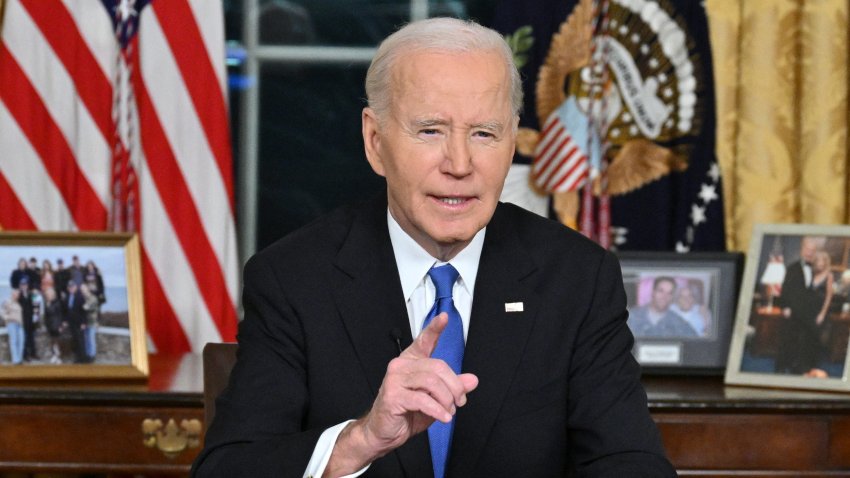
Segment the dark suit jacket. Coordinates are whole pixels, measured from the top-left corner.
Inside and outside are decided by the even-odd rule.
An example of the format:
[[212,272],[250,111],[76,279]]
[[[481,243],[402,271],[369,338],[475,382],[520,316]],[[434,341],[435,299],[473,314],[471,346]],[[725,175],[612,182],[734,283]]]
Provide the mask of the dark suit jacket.
[[81,326],[86,323],[86,314],[83,308],[85,300],[81,292],[78,290],[74,295],[74,301],[73,305],[70,305],[70,295],[63,300],[63,310],[65,315],[65,319],[68,323],[72,331],[75,329],[80,329]]
[[776,358],[775,371],[782,373],[802,374],[817,366],[822,354],[819,327],[816,322],[817,316],[822,308],[825,298],[817,292],[806,285],[802,263],[798,261],[788,266],[783,282],[778,304],[791,309],[791,315],[780,330],[779,345]]
[[[481,383],[458,412],[447,471],[447,477],[564,477],[573,466],[581,476],[652,477],[676,476],[666,459],[639,380],[639,368],[629,352],[634,341],[626,325],[625,298],[619,266],[614,257],[575,232],[512,205],[500,204],[488,226],[475,287],[463,371],[477,374]],[[403,347],[411,342],[408,317],[386,224],[386,197],[380,197],[361,208],[340,210],[284,238],[248,261],[244,276],[244,320],[240,325],[238,358],[228,387],[216,403],[216,416],[206,435],[205,449],[195,462],[194,477],[301,477],[320,434],[328,427],[368,412],[390,361],[399,351],[390,333],[394,328],[405,335]],[[375,461],[364,477],[433,477],[427,434],[422,432],[397,450]],[[523,302],[523,312],[505,312],[505,303]]]
[[806,285],[802,262],[795,262],[788,267],[784,278],[780,296],[777,302],[781,306],[791,308],[791,318],[801,324],[812,327],[815,325],[816,318],[823,306],[824,298]]

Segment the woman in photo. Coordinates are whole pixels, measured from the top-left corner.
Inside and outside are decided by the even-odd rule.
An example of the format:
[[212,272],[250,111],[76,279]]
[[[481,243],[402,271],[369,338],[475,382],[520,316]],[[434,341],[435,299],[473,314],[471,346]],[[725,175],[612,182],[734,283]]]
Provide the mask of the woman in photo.
[[98,319],[100,311],[100,303],[98,298],[86,284],[81,284],[80,289],[84,300],[83,305],[83,309],[85,313],[85,324],[84,333],[85,353],[88,362],[94,362],[97,351],[96,337],[98,325]]
[[47,329],[50,341],[50,356],[49,360],[51,364],[58,364],[62,363],[61,357],[60,338],[62,328],[63,318],[62,304],[53,287],[49,287],[43,290],[44,296],[44,322]]
[[55,284],[54,275],[52,264],[49,260],[45,259],[42,264],[41,281],[41,290],[44,291],[48,288],[54,288]]
[[85,265],[84,276],[84,281],[91,293],[98,298],[100,305],[106,302],[104,287],[102,276],[99,270],[93,261],[89,260]]
[[16,289],[12,289],[11,296],[0,305],[0,317],[5,323],[9,338],[9,345],[12,364],[17,365],[22,363],[23,359],[24,340],[23,321],[23,311],[19,299],[20,292]]
[[816,322],[819,327],[823,325],[831,302],[834,290],[833,284],[834,278],[831,271],[831,259],[828,253],[824,251],[819,251],[815,254],[812,266],[812,289],[816,291],[822,298],[822,306],[817,316]]
[[[811,288],[818,298],[818,303],[822,304],[815,320],[815,326],[817,330],[817,336],[820,340],[817,345],[820,350],[818,354],[819,359],[827,358],[831,331],[831,325],[826,318],[832,299],[834,291],[833,284],[834,279],[831,270],[831,258],[827,252],[820,250],[815,253],[812,263],[812,275]],[[828,376],[827,371],[814,367],[804,374],[806,377],[824,378]]]

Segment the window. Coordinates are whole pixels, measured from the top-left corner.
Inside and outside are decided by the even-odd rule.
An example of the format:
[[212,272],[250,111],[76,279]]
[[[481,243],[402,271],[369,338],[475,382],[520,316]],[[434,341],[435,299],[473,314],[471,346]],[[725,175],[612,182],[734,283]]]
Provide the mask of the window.
[[449,16],[474,19],[488,25],[494,7],[492,1],[382,0],[225,0],[225,8],[237,202],[241,254],[244,259],[288,233],[341,205],[365,200],[377,194],[383,187],[383,179],[374,174],[365,159],[360,131],[360,112],[366,103],[363,83],[367,69],[378,43],[403,23],[432,16]]

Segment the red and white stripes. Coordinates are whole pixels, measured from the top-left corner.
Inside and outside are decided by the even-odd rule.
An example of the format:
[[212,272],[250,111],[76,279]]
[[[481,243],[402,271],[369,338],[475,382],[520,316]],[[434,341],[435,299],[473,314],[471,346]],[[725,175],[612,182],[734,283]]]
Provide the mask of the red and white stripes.
[[541,189],[548,192],[563,192],[576,190],[583,185],[589,174],[589,162],[587,157],[572,137],[556,111],[548,119],[540,136],[540,140],[535,150],[535,157],[532,169],[532,177],[536,185]]
[[[234,218],[232,166],[225,87],[223,24],[221,9],[199,0],[155,0],[138,11],[138,31],[123,55],[108,9],[98,0],[8,0],[0,45],[0,225],[6,229],[71,230],[107,230],[115,211],[115,157],[131,158],[133,185],[138,190],[138,225],[143,251],[143,270],[148,329],[158,351],[200,351],[206,341],[235,340],[238,279]],[[132,105],[117,115],[113,109],[119,98],[130,98]],[[129,82],[120,85],[120,68],[129,71]],[[128,116],[136,119],[125,125],[118,123]]]

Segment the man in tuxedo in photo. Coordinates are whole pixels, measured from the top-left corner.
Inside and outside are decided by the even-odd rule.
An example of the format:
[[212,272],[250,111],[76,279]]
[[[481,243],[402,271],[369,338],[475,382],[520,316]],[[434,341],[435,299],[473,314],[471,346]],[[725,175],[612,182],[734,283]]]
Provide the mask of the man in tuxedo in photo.
[[244,320],[240,323],[237,361],[192,471],[195,477],[289,477],[312,476],[425,477],[557,477],[570,475],[604,477],[675,477],[648,411],[638,366],[631,354],[633,338],[626,324],[626,301],[619,264],[614,256],[567,227],[498,200],[513,156],[522,97],[521,82],[509,47],[498,33],[470,22],[441,18],[411,23],[386,39],[380,46],[365,78],[368,103],[361,117],[366,157],[375,172],[386,178],[387,189],[367,204],[338,210],[293,233],[253,257],[244,268]]
[[789,265],[784,278],[778,303],[782,307],[783,315],[786,319],[780,330],[775,366],[776,373],[797,374],[817,373],[817,367],[824,353],[820,340],[820,328],[816,318],[823,307],[824,298],[812,287],[813,273],[813,261],[816,253],[824,247],[825,237],[804,236],[801,240],[799,260]]

